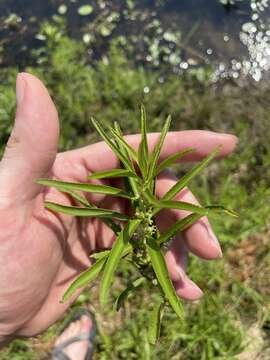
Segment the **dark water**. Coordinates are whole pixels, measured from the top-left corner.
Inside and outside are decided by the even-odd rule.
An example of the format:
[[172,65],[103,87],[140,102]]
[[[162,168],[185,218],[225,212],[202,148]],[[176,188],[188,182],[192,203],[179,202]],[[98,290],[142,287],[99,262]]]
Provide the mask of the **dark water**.
[[[0,56],[1,66],[14,65],[21,67],[35,62],[32,55],[32,49],[37,49],[42,46],[46,38],[40,31],[40,25],[43,20],[49,20],[53,18],[57,21],[61,19],[66,21],[68,32],[72,37],[82,38],[89,48],[89,59],[105,55],[112,38],[119,38],[123,46],[132,43],[134,55],[138,62],[153,68],[167,65],[175,72],[182,72],[193,67],[210,64],[214,66],[217,78],[229,76],[235,78],[242,76],[248,76],[257,81],[267,77],[270,66],[270,14],[269,1],[243,0],[225,1],[214,0],[134,1],[130,0],[122,1],[49,0],[0,0],[0,42],[2,49]],[[82,16],[78,12],[82,5],[91,5],[91,13]]]

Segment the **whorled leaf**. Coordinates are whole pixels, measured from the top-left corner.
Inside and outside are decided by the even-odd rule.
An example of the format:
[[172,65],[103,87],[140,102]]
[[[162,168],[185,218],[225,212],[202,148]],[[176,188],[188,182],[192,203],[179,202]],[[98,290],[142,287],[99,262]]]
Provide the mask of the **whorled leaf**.
[[201,218],[204,215],[193,213],[180,220],[175,223],[159,236],[157,240],[158,244],[161,245],[168,241],[176,235],[179,231],[183,231],[185,230]]
[[214,159],[218,154],[220,151],[220,147],[219,147],[214,150],[213,150],[209,156],[208,156],[198,164],[194,166],[192,170],[183,176],[163,197],[162,200],[171,200],[176,195],[197,175],[208,165],[210,161]]
[[238,213],[236,211],[232,210],[220,205],[209,205],[204,207],[209,210],[210,214],[212,214],[216,213],[216,214],[220,213],[224,213],[230,216],[235,217],[239,217]]
[[99,259],[98,259],[98,260],[86,270],[79,275],[73,283],[72,283],[64,294],[62,298],[62,302],[64,302],[68,300],[79,288],[82,288],[89,284],[91,281],[95,280],[101,271],[103,267],[106,262],[108,255],[107,255]]
[[102,179],[111,178],[128,177],[134,177],[138,176],[132,171],[131,171],[124,169],[113,169],[111,170],[103,171],[94,173],[88,176],[88,179]]
[[183,307],[176,293],[168,272],[164,256],[161,249],[159,245],[152,237],[147,240],[147,250],[150,257],[152,266],[156,275],[158,281],[166,297],[172,308],[181,320],[183,320],[184,314]]
[[165,209],[175,209],[187,211],[194,213],[197,213],[203,215],[208,215],[210,211],[210,207],[206,208],[196,205],[187,202],[179,201],[167,201],[161,200],[154,203],[153,204],[154,207],[160,209],[158,210]]
[[141,141],[139,145],[138,152],[138,162],[143,178],[145,179],[147,178],[149,154],[148,150],[147,131],[146,114],[145,109],[143,105],[141,105]]
[[[77,192],[72,190],[65,190],[65,193],[69,194],[70,196],[80,204],[86,207],[92,208],[96,208],[98,207],[88,201],[85,197],[81,195]],[[119,225],[115,223],[112,219],[106,218],[101,218],[101,219],[106,225],[112,229],[115,234],[117,234],[121,229]]]
[[[134,196],[138,198],[140,194],[138,182],[139,178],[138,177],[136,178],[129,177],[128,179],[124,178],[124,180],[126,187],[127,188],[131,190],[133,192]],[[133,164],[129,157],[129,156],[127,149],[123,146],[123,144],[116,139],[116,143],[119,148],[126,158],[128,158],[130,162],[132,171],[135,173],[135,169]],[[114,122],[114,128],[116,133],[121,137],[123,137],[123,135],[120,126],[117,122]]]
[[44,206],[48,209],[69,215],[77,216],[82,217],[94,217],[109,218],[113,218],[125,221],[130,219],[127,215],[107,209],[95,208],[87,208],[68,206],[46,201],[45,203],[44,201]]
[[[92,281],[96,279],[99,274],[102,270],[104,265],[106,262],[108,257],[111,250],[106,250],[101,252],[92,254],[91,255],[90,257],[96,259],[97,261],[86,270],[79,275],[64,294],[62,298],[62,302],[66,301],[75,293],[77,289],[82,288],[89,284]],[[122,253],[122,258],[126,256],[131,252],[132,248],[129,244]]]
[[109,290],[111,285],[114,274],[122,256],[125,249],[129,244],[129,240],[135,231],[141,220],[134,219],[136,220],[130,220],[119,234],[114,243],[105,266],[100,286],[100,301],[101,305],[105,305],[107,302]]
[[85,183],[80,183],[66,182],[57,180],[45,179],[40,179],[36,182],[41,185],[48,186],[56,188],[60,190],[74,190],[86,192],[104,194],[108,195],[112,195],[126,198],[130,198],[130,195],[122,190],[117,188],[105,185],[96,185]]
[[117,142],[121,144],[124,149],[125,149],[131,159],[138,163],[138,156],[136,152],[125,140],[121,135],[119,135],[117,131],[116,131],[112,128],[110,128],[110,130],[113,136],[116,138]]
[[164,303],[162,299],[155,304],[154,305],[153,309],[150,314],[149,324],[148,331],[148,339],[150,344],[154,345],[156,344],[158,340],[160,335],[160,331],[163,313]]
[[151,155],[150,160],[149,169],[147,177],[147,182],[152,181],[155,175],[155,172],[160,154],[164,141],[169,129],[171,121],[171,117],[169,116],[166,121],[161,132],[159,140],[154,149]]
[[91,258],[98,260],[105,257],[109,255],[110,250],[104,250],[102,251],[101,251],[91,254],[90,257]]
[[145,278],[141,277],[140,277],[128,285],[126,289],[123,290],[117,298],[115,304],[115,308],[118,312],[119,311],[125,301],[128,297],[130,295],[145,281]]
[[116,145],[109,137],[103,129],[99,124],[94,118],[91,118],[92,123],[95,128],[105,142],[112,150],[121,162],[126,169],[131,171],[133,170],[133,166],[131,160],[126,156],[124,152],[119,149]]
[[83,196],[76,191],[72,190],[67,190],[67,188],[64,192],[68,194],[72,197],[72,199],[77,201],[80,204],[86,207],[90,207],[91,208],[96,207],[91,203]]
[[170,156],[160,163],[155,172],[155,177],[167,168],[173,165],[177,161],[179,160],[186,155],[194,151],[194,149],[192,148],[188,148],[184,150]]

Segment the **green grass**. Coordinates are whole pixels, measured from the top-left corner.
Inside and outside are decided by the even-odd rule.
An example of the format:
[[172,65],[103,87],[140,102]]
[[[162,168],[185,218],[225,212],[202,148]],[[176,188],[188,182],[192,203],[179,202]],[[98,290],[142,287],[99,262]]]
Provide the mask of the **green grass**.
[[[25,69],[39,75],[49,88],[59,111],[62,129],[61,149],[68,149],[98,140],[88,122],[92,114],[106,124],[113,124],[114,119],[120,123],[125,132],[131,133],[139,128],[139,106],[141,102],[145,104],[150,121],[150,130],[160,130],[164,118],[171,113],[173,118],[172,125],[174,129],[203,129],[232,132],[240,137],[239,145],[234,155],[218,164],[212,164],[192,185],[192,189],[204,203],[218,203],[236,210],[241,214],[240,221],[228,218],[212,222],[224,250],[224,260],[205,262],[192,257],[188,269],[189,276],[205,291],[204,300],[194,303],[185,303],[187,316],[184,323],[179,322],[173,313],[167,314],[161,330],[161,339],[156,348],[148,346],[144,332],[149,318],[149,311],[141,306],[142,301],[154,304],[157,300],[146,286],[140,288],[136,297],[131,298],[118,315],[112,312],[104,313],[98,304],[97,291],[98,282],[92,289],[86,289],[74,306],[86,306],[95,311],[99,326],[99,332],[97,337],[95,359],[181,359],[190,360],[235,359],[247,346],[247,330],[251,324],[257,324],[262,329],[269,316],[269,288],[270,282],[269,243],[266,235],[269,225],[269,193],[270,133],[269,126],[270,98],[269,83],[259,87],[245,83],[241,87],[229,81],[212,85],[207,80],[207,75],[203,80],[195,73],[188,73],[181,77],[169,74],[163,83],[159,83],[160,74],[135,67],[125,56],[122,50],[112,44],[107,62],[100,60],[92,64],[87,63],[84,45],[63,35],[59,37],[52,37],[45,46],[42,64],[35,69]],[[0,355],[0,359],[41,359],[47,356],[52,342],[61,327],[58,323],[37,339],[13,341]],[[0,71],[0,141],[2,150],[10,131],[15,109],[15,97],[14,90],[16,69],[7,68]],[[137,275],[124,266],[119,270],[117,284],[113,287],[114,299],[129,281]],[[264,341],[266,348],[270,347],[267,336]],[[151,90],[146,95],[143,90],[147,86]],[[177,169],[181,174],[188,166]]]

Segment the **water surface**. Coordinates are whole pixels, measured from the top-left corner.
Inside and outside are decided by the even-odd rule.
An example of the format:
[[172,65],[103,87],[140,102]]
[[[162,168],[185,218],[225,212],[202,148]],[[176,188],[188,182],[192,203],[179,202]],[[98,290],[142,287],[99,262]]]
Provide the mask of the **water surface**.
[[[0,5],[0,43],[2,47],[1,66],[17,65],[22,68],[35,61],[31,54],[32,49],[37,49],[42,46],[46,39],[40,32],[41,21],[53,19],[55,15],[66,20],[69,35],[75,38],[82,38],[89,48],[89,60],[105,55],[110,41],[114,38],[119,38],[124,47],[126,43],[134,45],[134,56],[137,62],[151,68],[158,68],[165,65],[171,70],[177,73],[181,73],[187,69],[201,65],[213,65],[217,78],[246,76],[258,81],[267,77],[270,66],[270,12],[268,0],[257,1],[253,0],[231,1],[221,0],[180,0],[156,1],[152,0],[136,1],[118,1],[52,0],[48,1],[38,0],[1,0]],[[84,5],[89,5],[93,8],[88,15],[79,15],[79,9]]]

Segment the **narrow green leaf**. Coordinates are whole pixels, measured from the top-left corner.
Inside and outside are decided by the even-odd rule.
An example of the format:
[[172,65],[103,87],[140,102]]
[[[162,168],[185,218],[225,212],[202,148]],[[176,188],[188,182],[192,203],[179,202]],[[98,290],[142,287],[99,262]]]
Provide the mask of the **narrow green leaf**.
[[[140,193],[139,188],[139,186],[136,178],[130,178],[132,177],[125,179],[124,177],[124,181],[127,189],[131,190],[133,192],[134,196],[138,198]],[[127,151],[120,142],[116,139],[116,142],[118,146],[121,151],[129,160],[130,161],[128,152]],[[118,123],[116,122],[115,121],[114,126],[115,130],[118,135],[122,137],[123,137],[123,135],[120,127]],[[133,164],[132,161],[130,162],[132,171],[135,173],[135,169]]]
[[158,237],[157,241],[160,245],[168,241],[172,238],[180,231],[184,231],[194,223],[200,219],[203,215],[199,214],[195,214],[193,213],[178,221],[170,227],[167,231],[163,233]]
[[138,176],[133,172],[125,169],[115,169],[111,170],[99,172],[94,173],[89,176],[88,175],[88,179],[102,179],[109,178],[128,177],[134,177]]
[[142,140],[144,151],[145,156],[148,157],[148,147],[147,132],[147,128],[146,113],[145,108],[142,104],[141,106],[141,130]]
[[125,301],[132,293],[137,288],[145,281],[145,278],[142,277],[137,279],[127,286],[127,288],[123,290],[117,298],[115,304],[115,308],[118,312],[123,305]]
[[[101,252],[93,254],[92,253],[90,257],[96,259],[97,261],[88,269],[79,275],[79,277],[73,282],[65,293],[63,297],[61,302],[68,300],[73,293],[79,288],[81,288],[85,286],[96,278],[102,269],[106,261],[111,250],[106,250]],[[125,249],[122,254],[122,258],[128,255],[132,250],[132,246],[129,244]]]
[[[163,200],[157,201],[153,201],[153,199],[148,196],[148,200],[151,200],[154,208],[163,209],[165,208],[170,209],[175,209],[187,211],[198,214],[208,216],[208,215],[212,215],[216,213],[224,213],[233,217],[238,217],[238,214],[234,211],[226,208],[226,207],[219,205],[212,205],[206,206],[204,207],[192,204],[187,202],[170,200],[170,201]],[[157,211],[154,211],[155,215]]]
[[100,135],[107,144],[113,151],[118,158],[122,163],[125,168],[132,171],[133,169],[132,163],[125,155],[114,143],[109,137],[106,133],[94,118],[91,118],[92,123],[95,128]]
[[44,206],[48,209],[58,212],[60,212],[68,215],[84,217],[93,217],[110,218],[114,218],[120,220],[129,220],[129,217],[125,215],[108,209],[94,208],[86,208],[78,207],[66,206],[59,204],[51,202],[44,202]]
[[114,135],[117,140],[122,146],[126,151],[131,159],[132,159],[138,163],[138,157],[136,151],[126,142],[122,136],[117,133],[118,132],[113,129],[114,128],[110,128],[111,133]]
[[165,208],[170,209],[174,209],[183,210],[191,212],[196,213],[203,215],[208,215],[208,214],[210,211],[210,207],[205,208],[200,206],[195,205],[187,202],[179,201],[167,201],[161,200],[154,203],[153,202],[153,206],[160,209],[160,210]]
[[161,132],[159,140],[154,149],[150,158],[149,170],[147,178],[149,182],[150,181],[153,180],[158,161],[163,144],[168,131],[170,126],[171,121],[171,117],[169,116],[167,119]]
[[72,283],[64,294],[61,302],[65,302],[66,301],[74,294],[77,289],[82,288],[89,284],[92,281],[96,279],[103,267],[106,262],[108,256],[104,256],[98,260],[86,270],[79,275],[73,283]]
[[163,197],[162,200],[170,200],[180,191],[200,172],[208,165],[210,161],[214,159],[220,151],[220,147],[218,147],[208,156],[198,164],[194,166],[192,170],[183,176]]
[[98,260],[109,255],[110,250],[106,250],[98,252],[97,252],[90,255],[90,259],[91,258]]
[[142,139],[139,145],[138,152],[138,165],[143,178],[144,179],[148,178],[147,177],[147,167],[148,159],[145,155],[144,153],[144,149]]
[[114,243],[111,251],[105,266],[100,286],[100,301],[101,305],[105,305],[107,302],[108,294],[113,278],[115,272],[124,251],[129,245],[129,240],[135,231],[141,220],[130,220],[119,234]]
[[92,203],[89,202],[86,198],[75,191],[71,190],[64,190],[66,191],[62,191],[68,194],[75,200],[80,204],[90,208],[95,207]]
[[[73,199],[78,201],[80,204],[90,208],[97,208],[97,206],[91,203],[83,196],[74,191],[72,191],[66,190],[65,192],[69,194]],[[107,226],[111,228],[113,232],[117,235],[118,233],[121,229],[122,228],[111,219],[109,218],[100,218]]]
[[230,216],[235,217],[239,217],[238,213],[233,210],[232,210],[220,205],[209,205],[204,207],[210,211],[210,213],[224,213]]
[[194,151],[194,149],[190,148],[188,148],[184,150],[170,156],[162,162],[160,164],[155,172],[155,176],[156,176],[164,170],[169,167],[173,165],[176,161],[180,159],[186,155]]
[[[75,191],[69,190],[67,190],[63,192],[65,192],[69,194],[73,199],[78,201],[80,204],[90,208],[96,208],[98,207],[88,201],[84,196],[82,196]],[[121,229],[119,225],[115,223],[114,222],[114,221],[108,218],[101,218],[101,222],[102,220],[106,225],[112,229],[115,234],[117,234]]]
[[143,105],[141,105],[141,140],[138,151],[138,161],[140,169],[144,179],[148,178],[147,177],[148,165],[148,160],[149,154],[148,150],[147,131],[146,114],[145,109]]
[[150,319],[148,331],[148,339],[150,344],[155,345],[157,342],[159,338],[160,334],[161,323],[163,314],[163,309],[164,305],[163,301],[159,301],[159,302],[155,304],[153,309],[151,313],[150,314]]
[[56,188],[60,190],[76,190],[85,192],[98,193],[103,194],[114,195],[126,198],[130,198],[129,194],[125,193],[122,189],[119,189],[114,187],[103,185],[96,185],[85,183],[77,183],[67,182],[55,180],[44,179],[40,179],[36,182],[39,184]]
[[165,261],[164,256],[159,246],[153,238],[147,240],[147,250],[151,260],[152,265],[158,281],[161,287],[171,306],[180,319],[183,319],[184,313],[182,305],[176,293],[169,275]]
[[129,286],[127,288],[123,290],[117,298],[115,303],[114,306],[115,310],[118,311],[119,311],[125,301],[132,292],[134,289],[133,287]]

